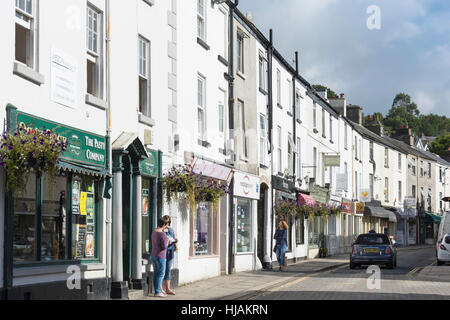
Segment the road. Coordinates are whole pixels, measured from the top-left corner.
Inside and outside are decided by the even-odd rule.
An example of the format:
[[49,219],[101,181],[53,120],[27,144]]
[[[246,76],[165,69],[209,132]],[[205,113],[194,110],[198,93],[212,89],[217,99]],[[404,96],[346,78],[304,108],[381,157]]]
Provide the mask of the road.
[[380,300],[393,299],[397,300],[426,299],[439,300],[443,299],[450,300],[450,271],[447,276],[432,279],[420,276],[422,269],[435,263],[435,248],[427,248],[398,251],[398,266],[394,271],[381,266],[380,273],[382,279],[378,282],[372,279],[374,276],[367,267],[351,270],[348,265],[339,267],[329,271],[304,276],[282,285],[254,295],[248,300],[334,300],[338,299],[349,300]]

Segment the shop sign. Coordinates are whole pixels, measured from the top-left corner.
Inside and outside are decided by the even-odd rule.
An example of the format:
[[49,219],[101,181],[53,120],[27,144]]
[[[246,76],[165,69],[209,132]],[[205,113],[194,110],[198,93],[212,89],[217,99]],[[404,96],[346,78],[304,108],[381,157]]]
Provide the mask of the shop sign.
[[105,137],[97,135],[44,119],[18,111],[17,114],[17,119],[18,127],[27,130],[52,130],[58,135],[60,140],[69,143],[66,152],[59,158],[64,160],[75,161],[84,164],[100,167],[104,167],[106,163],[106,148]]
[[77,66],[76,59],[60,50],[52,47],[51,58],[51,100],[57,103],[70,107],[75,108],[77,103]]
[[274,176],[272,176],[272,185],[274,189],[275,189],[289,193],[293,192],[293,191],[295,188],[295,186],[293,182],[280,177]]
[[371,197],[370,190],[368,189],[362,189],[360,192],[360,198],[362,202],[369,202],[371,201]]
[[158,177],[159,169],[158,157],[158,153],[157,151],[149,150],[151,151],[147,151],[149,157],[146,159],[140,162],[140,166],[141,174],[147,176]]
[[310,195],[312,196],[317,203],[326,204],[328,203],[328,199],[329,189],[315,185],[311,187]]
[[404,202],[404,207],[409,208],[415,208],[417,204],[416,199],[417,198],[411,197],[405,197]]
[[234,196],[260,200],[260,192],[259,187],[260,185],[260,181],[259,177],[244,173],[236,171],[234,174]]
[[220,180],[227,181],[231,172],[231,168],[216,164],[212,162],[201,159],[197,159],[194,166],[193,170],[195,174],[203,175],[203,176],[212,178]]
[[352,202],[349,200],[343,199],[342,202],[341,207],[342,205],[343,211],[343,212],[351,214],[352,213],[351,208],[352,210]]
[[340,167],[341,158],[340,155],[325,155],[324,158],[324,166],[327,167]]
[[363,202],[360,202],[356,203],[356,213],[359,214],[364,214],[365,210],[365,203]]

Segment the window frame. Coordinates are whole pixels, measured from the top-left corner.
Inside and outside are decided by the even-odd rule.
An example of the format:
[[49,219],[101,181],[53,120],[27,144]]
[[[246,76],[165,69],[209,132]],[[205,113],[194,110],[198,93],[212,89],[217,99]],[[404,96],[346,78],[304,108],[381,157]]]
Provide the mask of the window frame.
[[[89,74],[87,71],[86,85],[86,92],[100,99],[103,99],[103,87],[104,83],[103,78],[103,12],[90,3],[88,1],[86,9],[86,56],[87,70],[90,63],[93,65],[93,74]],[[97,29],[96,34],[97,38],[96,40],[97,52],[89,47],[90,46],[89,37],[89,13],[91,12],[96,15],[96,23]],[[94,92],[89,92],[89,85],[88,87],[89,80],[92,82],[92,91]],[[92,75],[93,79],[89,79]]]
[[267,152],[266,150],[267,136],[267,132],[266,117],[265,115],[261,113],[259,119],[259,123],[260,135],[259,133],[260,141],[260,155],[259,159],[260,165],[266,166],[266,156]]
[[[26,40],[26,46],[25,50],[26,62],[24,63],[23,61],[17,60],[16,51],[14,54],[14,61],[30,68],[37,71],[37,67],[38,63],[37,54],[38,47],[37,42],[38,37],[37,34],[38,30],[36,27],[36,22],[38,19],[38,0],[30,0],[30,12],[23,9],[18,5],[19,0],[15,0],[15,13],[14,18],[15,24],[23,28],[28,31],[28,36]],[[25,7],[28,0],[24,0]],[[15,51],[17,50],[17,44],[15,44]],[[15,38],[17,35],[15,29]]]
[[[207,29],[206,20],[206,14],[207,8],[206,1],[204,0],[197,0],[197,37],[203,41],[206,42],[206,33],[207,35],[206,27]],[[203,8],[202,12],[200,12],[200,4],[201,4]],[[202,27],[200,31],[200,26]]]
[[238,72],[242,74],[245,74],[244,59],[245,58],[244,53],[245,55],[244,47],[245,37],[243,33],[243,32],[238,30],[236,40],[237,44],[236,61],[237,61],[236,66]]
[[281,126],[277,126],[278,140],[277,139],[278,145],[277,143],[278,155],[278,172],[280,173],[284,172],[283,171],[282,165],[283,167],[282,158],[282,130]]
[[[152,111],[151,108],[151,42],[140,34],[138,37],[138,58],[139,68],[138,72],[139,84],[139,112],[145,116],[151,118]],[[141,80],[146,84],[145,99],[146,101],[144,106],[141,105]],[[141,63],[146,65],[141,69]],[[148,74],[142,74],[141,71],[144,71]],[[145,55],[142,54],[145,49]]]
[[[197,75],[197,122],[198,124],[197,128],[198,134],[198,138],[202,141],[206,141],[206,130],[207,126],[206,121],[206,84],[207,86],[206,80],[207,82],[206,77],[205,77],[199,73]],[[202,119],[201,120],[199,116],[201,110],[202,115]],[[200,82],[202,85],[201,91],[200,88]],[[200,99],[200,94],[201,96],[201,102]],[[201,123],[201,129],[200,126],[200,121]]]

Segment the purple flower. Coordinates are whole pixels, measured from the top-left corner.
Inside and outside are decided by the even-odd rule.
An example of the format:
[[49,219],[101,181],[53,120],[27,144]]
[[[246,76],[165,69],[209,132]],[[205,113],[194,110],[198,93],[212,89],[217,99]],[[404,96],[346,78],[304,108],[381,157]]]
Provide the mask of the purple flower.
[[11,143],[8,147],[8,150],[12,150],[14,147]]

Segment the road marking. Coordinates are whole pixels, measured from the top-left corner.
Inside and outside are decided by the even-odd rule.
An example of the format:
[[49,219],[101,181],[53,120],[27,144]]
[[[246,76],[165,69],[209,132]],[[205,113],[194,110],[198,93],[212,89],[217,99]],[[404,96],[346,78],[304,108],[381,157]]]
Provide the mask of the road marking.
[[266,296],[271,293],[274,292],[278,291],[288,286],[292,286],[299,283],[311,278],[322,274],[326,274],[346,268],[348,268],[348,265],[344,265],[339,267],[326,271],[320,272],[319,272],[305,276],[295,280],[290,281],[282,285],[275,288],[269,289],[248,299],[249,300],[256,300],[257,298]]
[[417,267],[413,269],[409,272],[408,272],[407,276],[411,276],[417,272],[417,270],[418,272],[420,268],[418,267]]

